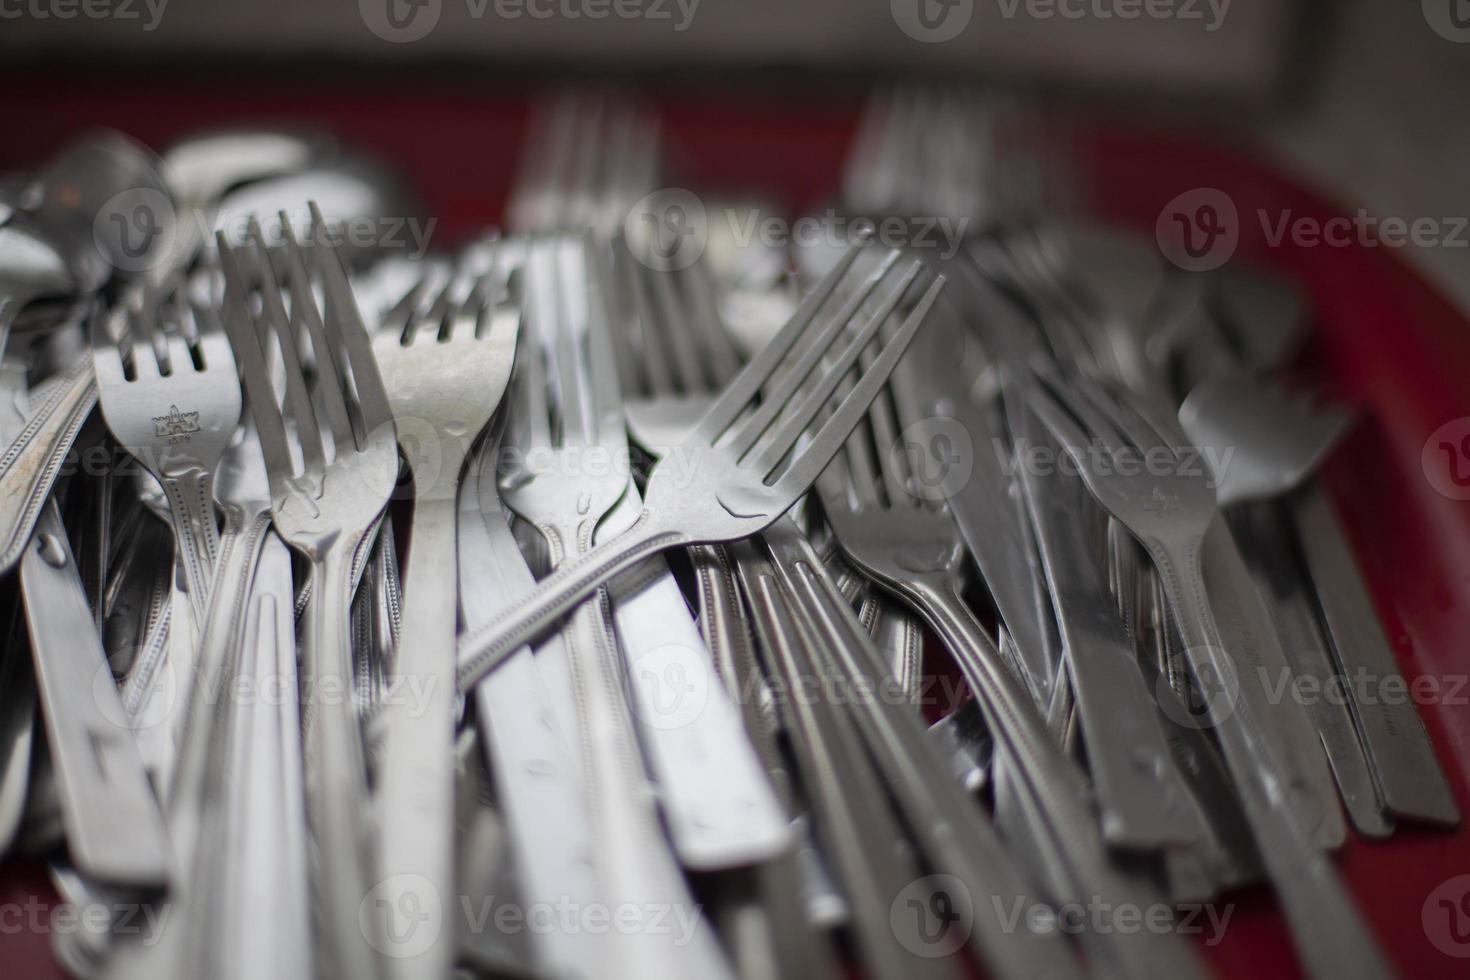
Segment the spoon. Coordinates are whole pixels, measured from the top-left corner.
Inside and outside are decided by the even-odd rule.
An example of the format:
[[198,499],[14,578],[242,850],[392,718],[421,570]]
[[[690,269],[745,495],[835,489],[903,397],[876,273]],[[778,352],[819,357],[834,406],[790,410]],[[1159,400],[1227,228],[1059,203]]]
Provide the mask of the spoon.
[[230,129],[203,133],[173,145],[162,155],[167,181],[185,219],[175,222],[175,233],[169,241],[167,258],[150,274],[149,281],[156,286],[165,282],[174,272],[187,268],[201,248],[207,246],[225,197],[249,185],[297,174],[310,166],[338,156],[336,142],[327,136],[276,130]]

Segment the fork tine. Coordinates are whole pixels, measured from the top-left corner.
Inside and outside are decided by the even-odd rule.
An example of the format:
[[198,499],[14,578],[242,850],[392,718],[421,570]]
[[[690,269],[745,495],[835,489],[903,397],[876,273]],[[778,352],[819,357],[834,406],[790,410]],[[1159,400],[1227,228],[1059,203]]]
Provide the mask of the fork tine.
[[510,331],[514,350],[519,348],[521,341],[521,331],[524,319],[524,303],[519,284],[519,278],[511,267],[503,260],[504,256],[497,254],[496,260],[484,274],[489,284],[481,295],[481,336],[489,342],[500,342],[506,339],[504,334]]
[[541,334],[542,319],[536,304],[536,263],[528,247],[526,269],[532,295],[523,324],[524,331],[519,342],[522,356],[516,370],[514,428],[512,435],[517,445],[524,449],[550,448],[552,443],[545,363],[545,341]]
[[201,369],[206,371],[218,366],[216,355],[228,354],[228,344],[224,337],[219,315],[211,304],[195,302],[191,299],[188,304],[191,318],[195,326],[196,346]]
[[457,316],[461,304],[455,299],[463,286],[456,275],[451,274],[426,306],[421,308],[421,315],[412,323],[408,343],[414,343],[420,333],[428,332],[429,336],[424,339],[430,342],[436,342],[441,339],[447,339],[453,328],[453,321]]
[[743,456],[763,435],[797,393],[801,386],[844,332],[850,322],[897,261],[899,252],[891,251],[858,290],[846,299],[839,311],[819,330],[815,339],[802,350],[795,363],[766,392],[758,409],[731,435],[728,447],[739,456]]
[[311,279],[305,265],[302,249],[296,239],[285,212],[281,212],[279,218],[286,247],[285,254],[287,287],[291,296],[289,331],[295,339],[303,326],[310,339],[316,364],[317,387],[334,441],[341,451],[355,443],[345,395],[345,372],[340,364],[341,354],[328,336],[317,306]]
[[[879,390],[868,413],[868,426],[871,432],[873,451],[876,455],[875,465],[891,506],[902,506],[912,495],[909,482],[910,476],[907,457],[899,448],[898,416],[894,403],[892,380]],[[863,371],[869,370],[876,355],[871,345],[861,353],[859,361]]]
[[1033,381],[1013,383],[1020,385],[1023,396],[1022,401],[1029,408],[1069,454],[1082,466],[1086,463],[1089,440],[1086,430],[1063,408],[1049,386]]
[[474,339],[479,335],[482,319],[488,306],[493,310],[493,290],[489,276],[469,276],[467,289],[461,287],[460,294],[450,305],[445,314],[443,336],[446,341]]
[[811,290],[782,329],[736,376],[696,425],[694,436],[712,445],[740,417],[750,402],[780,366],[792,348],[803,335],[866,245],[866,241],[858,241],[851,246],[830,273]]
[[1079,393],[1077,388],[1086,384],[1076,378],[1064,378],[1053,363],[1037,363],[1032,365],[1033,374],[1059,407],[1070,413],[1102,448],[1115,456],[1129,449],[1129,444],[1114,425],[1106,412],[1098,407],[1091,399]]
[[850,435],[871,404],[873,399],[886,382],[943,289],[946,277],[939,275],[934,281],[874,363],[807,445],[801,449],[777,482],[783,492],[797,494],[802,487],[810,484]]
[[608,126],[608,97],[602,93],[593,93],[581,103],[582,118],[577,129],[577,139],[571,155],[571,177],[564,190],[566,208],[557,227],[580,229],[591,226],[596,220],[595,203],[598,199],[600,167],[604,153]]
[[1079,397],[1089,403],[1138,451],[1145,454],[1162,449],[1172,454],[1173,450],[1153,426],[1129,404],[1124,396],[1108,390],[1088,379],[1082,378],[1077,385]]
[[589,285],[589,318],[587,336],[587,356],[581,366],[586,379],[596,431],[595,438],[603,446],[615,440],[621,449],[626,443],[626,423],[623,417],[621,388],[616,373],[604,368],[614,360],[612,339],[606,313],[609,307],[605,300],[604,290],[609,277],[607,266],[601,255],[588,245],[586,253],[591,273]]
[[[869,444],[865,438],[864,423],[860,422],[858,426],[844,444],[844,451],[838,456],[844,460],[853,493],[860,505],[873,506],[879,504],[877,469],[874,465]],[[850,384],[843,396],[850,392],[852,386]]]
[[695,394],[707,388],[698,354],[691,342],[691,318],[681,296],[682,272],[650,269],[646,274],[653,286],[656,319],[663,325],[664,338],[672,352],[679,384],[685,394]]
[[[304,465],[309,469],[325,465],[325,456],[316,409],[307,387],[296,335],[284,306],[281,286],[269,251],[259,225],[252,221],[250,229],[255,247],[255,263],[258,274],[265,324],[256,332],[263,351],[269,351],[269,336],[275,334],[276,349],[280,352],[286,389],[285,409],[295,424],[297,440],[302,449]],[[291,472],[290,456],[286,456],[285,473]],[[274,403],[273,391],[270,396]]]
[[126,379],[121,350],[113,330],[122,331],[125,313],[120,307],[110,311],[104,309],[94,312],[90,317],[89,330],[91,346],[97,354],[93,359],[99,385],[123,383]]
[[561,108],[565,98],[559,98],[535,111],[529,124],[523,152],[514,183],[514,196],[507,210],[512,231],[523,232],[539,226],[544,211],[547,189],[550,185],[556,160],[557,136],[563,125]]
[[861,351],[868,346],[902,299],[923,268],[923,263],[915,261],[897,284],[891,288],[879,307],[854,339],[849,342],[836,361],[804,397],[794,412],[784,418],[774,432],[766,436],[750,451],[754,457],[754,465],[763,473],[769,473],[793,447],[800,436],[809,426],[856,362]]
[[622,236],[618,233],[611,241],[606,252],[608,260],[604,265],[606,280],[604,295],[613,317],[609,325],[618,337],[613,348],[621,389],[631,393],[644,392],[642,362],[642,344],[643,315],[637,293],[639,286],[636,280],[636,264],[632,260]]
[[724,325],[719,308],[717,292],[708,264],[701,259],[688,268],[685,273],[688,292],[692,294],[689,305],[689,321],[696,327],[704,342],[705,351],[715,384],[721,387],[739,372],[740,357],[731,338]]
[[648,394],[655,397],[674,393],[673,369],[666,358],[666,349],[658,336],[658,311],[650,291],[648,280],[652,273],[628,251],[625,251],[630,286],[638,318],[637,324],[644,369],[648,384]]
[[173,292],[169,302],[169,316],[159,324],[161,334],[168,356],[170,373],[175,375],[195,371],[192,351],[184,333],[187,316],[187,304],[182,288]]
[[577,378],[576,361],[580,340],[577,329],[570,322],[576,302],[567,303],[567,296],[576,281],[575,271],[566,267],[576,263],[564,261],[563,248],[566,242],[561,235],[552,235],[533,242],[528,255],[528,270],[532,291],[531,312],[537,328],[534,334],[539,340],[539,351],[555,374],[559,413],[561,444],[566,445],[586,445],[589,429],[586,419],[583,392]]
[[126,341],[120,340],[129,344],[135,378],[140,380],[161,377],[160,353],[147,322],[148,318],[143,297],[136,293],[132,298],[124,303],[126,331]]
[[220,232],[218,236],[218,253],[226,284],[223,303],[223,325],[242,375],[251,418],[254,422],[268,471],[273,477],[290,473],[292,468],[290,451],[280,409],[276,402],[260,337],[249,311],[249,290],[235,250]]
[[419,277],[412,285],[393,305],[383,316],[382,329],[398,334],[400,343],[405,342],[414,317],[421,306],[424,295],[428,287],[428,275]]
[[317,203],[308,202],[314,246],[310,249],[325,298],[323,323],[345,349],[357,397],[357,404],[366,430],[371,431],[394,422],[391,406],[339,249],[328,245],[323,234],[325,222]]

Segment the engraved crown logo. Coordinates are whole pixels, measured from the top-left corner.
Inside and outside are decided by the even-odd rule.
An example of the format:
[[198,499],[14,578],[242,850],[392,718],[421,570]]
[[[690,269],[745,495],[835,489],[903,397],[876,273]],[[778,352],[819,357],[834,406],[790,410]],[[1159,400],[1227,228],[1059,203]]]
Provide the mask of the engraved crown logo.
[[171,405],[169,413],[163,416],[153,417],[157,436],[164,436],[173,437],[186,435],[200,431],[199,418],[199,412],[181,412],[177,405]]

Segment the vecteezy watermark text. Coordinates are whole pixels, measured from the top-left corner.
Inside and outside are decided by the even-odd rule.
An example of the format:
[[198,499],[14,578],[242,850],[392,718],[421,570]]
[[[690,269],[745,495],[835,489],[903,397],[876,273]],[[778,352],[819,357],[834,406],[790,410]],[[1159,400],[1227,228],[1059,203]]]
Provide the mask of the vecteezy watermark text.
[[82,933],[97,936],[138,936],[142,945],[150,947],[158,942],[172,912],[172,903],[165,902],[158,904],[129,902],[76,904],[68,903],[51,904],[36,896],[29,896],[22,902],[0,903],[0,935],[33,934],[55,934],[64,935]]
[[[488,18],[498,21],[601,21],[609,19],[666,23],[677,33],[687,31],[692,24],[702,0],[463,0],[468,18],[477,23]],[[436,28],[443,12],[443,0],[359,0],[359,13],[368,30],[383,40],[395,43],[407,43],[423,39]]]
[[0,20],[73,20],[79,18],[94,20],[139,21],[143,32],[151,32],[159,26],[170,0],[0,0]]
[[[993,438],[993,447],[1002,469],[1008,477],[1023,472],[1044,478],[1059,474],[1080,477],[1084,471],[1128,477],[1144,475],[1164,477],[1169,476],[1204,477],[1210,487],[1216,486],[1220,475],[1224,474],[1234,457],[1235,447],[1158,446],[1145,451],[1109,446],[1096,441],[1068,450],[1061,450],[1043,443],[1034,443],[1024,438],[1016,440],[1014,446],[999,438]],[[1086,455],[1085,466],[1076,458],[1076,451]]]
[[670,187],[655,191],[634,204],[623,221],[623,232],[635,257],[646,266],[666,272],[690,267],[701,257],[715,229],[741,249],[757,245],[767,248],[808,247],[842,248],[864,238],[885,247],[933,250],[945,261],[958,254],[970,225],[969,219],[944,216],[890,216],[876,221],[866,217],[845,215],[833,210],[792,219],[756,209],[724,209],[710,213],[699,196],[684,188]]
[[1038,20],[1062,19],[1071,21],[1090,20],[1106,21],[1169,20],[1201,22],[1208,33],[1221,29],[1233,0],[995,0],[1004,19],[1013,20],[1020,16]]

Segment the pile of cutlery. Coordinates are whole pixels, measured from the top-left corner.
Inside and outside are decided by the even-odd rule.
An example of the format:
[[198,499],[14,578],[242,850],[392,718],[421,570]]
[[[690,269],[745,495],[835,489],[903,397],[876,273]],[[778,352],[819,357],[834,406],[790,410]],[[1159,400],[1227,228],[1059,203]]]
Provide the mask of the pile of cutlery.
[[[1459,810],[1413,705],[1358,686],[1404,683],[1316,471],[1350,418],[1283,380],[1306,317],[1292,286],[1262,271],[1172,275],[1153,245],[1065,214],[1075,191],[1020,102],[899,89],[875,97],[843,175],[841,213],[872,219],[962,219],[955,249],[852,240],[791,250],[726,242],[672,269],[637,213],[663,186],[657,114],[625,95],[566,93],[546,105],[529,137],[506,223],[450,254],[406,255],[347,242],[341,227],[409,214],[408,196],[384,171],[323,137],[268,131],[218,132],[154,154],[114,133],[77,142],[0,204],[0,562],[13,586],[0,669],[0,853],[45,861],[62,900],[93,912],[97,927],[52,934],[61,965],[83,978],[643,978],[1192,977],[1210,973],[1180,909],[1226,924],[1236,890],[1261,883],[1275,891],[1305,972],[1316,978],[1383,977],[1391,970],[1329,858],[1351,833],[1387,838],[1400,820],[1455,825]],[[1298,697],[1305,684],[1345,689],[1347,698]]]

